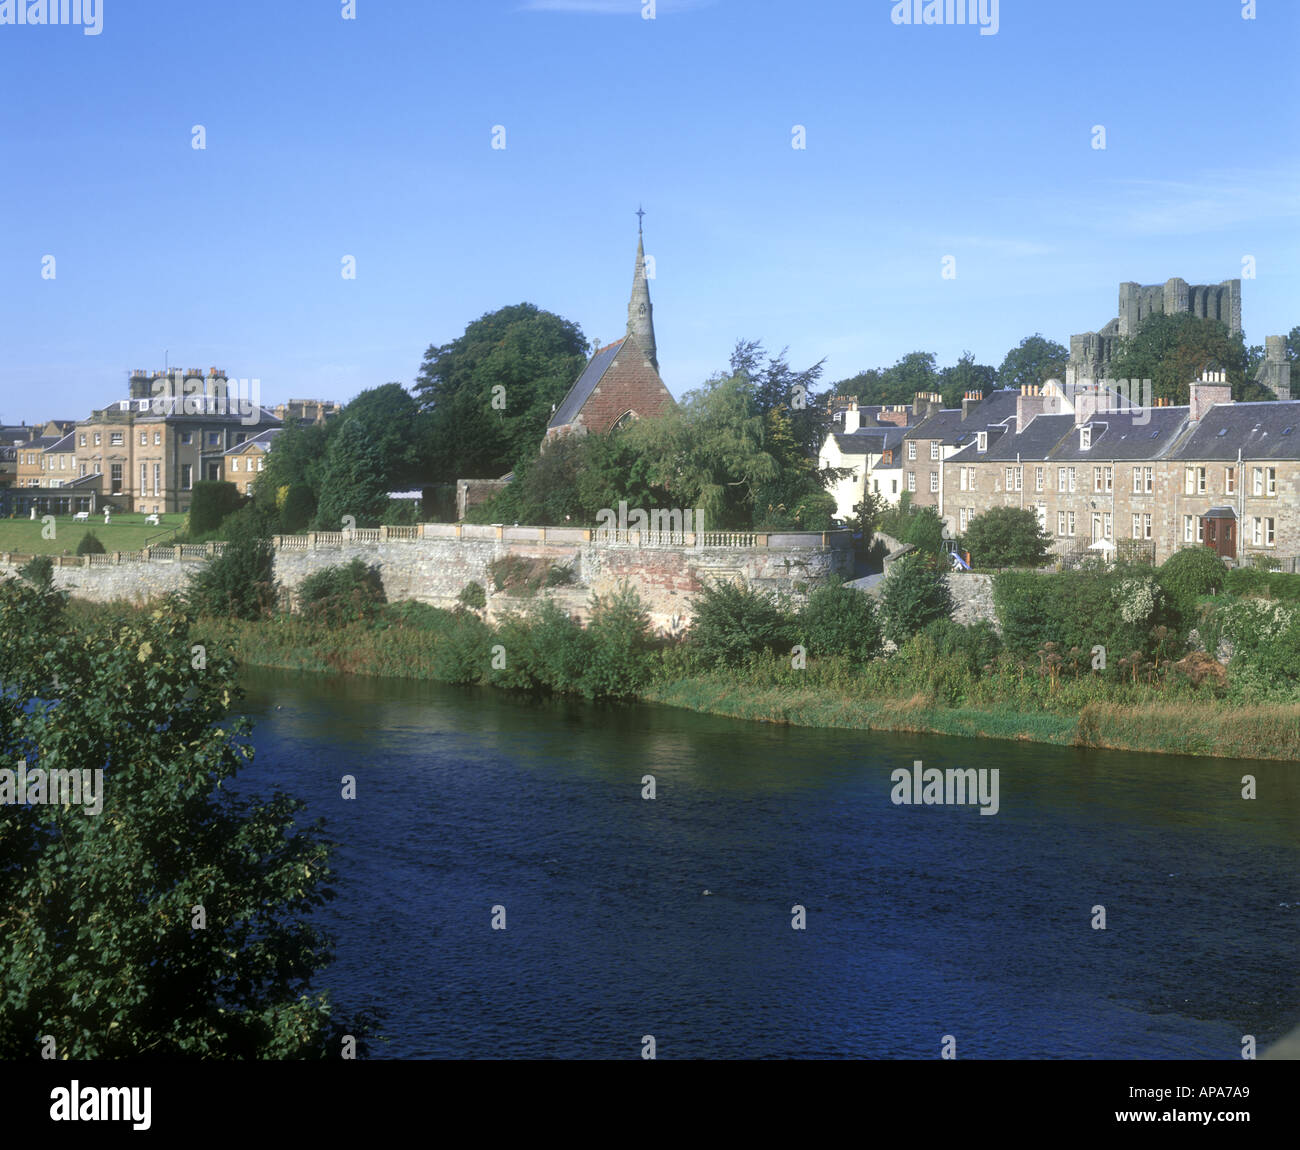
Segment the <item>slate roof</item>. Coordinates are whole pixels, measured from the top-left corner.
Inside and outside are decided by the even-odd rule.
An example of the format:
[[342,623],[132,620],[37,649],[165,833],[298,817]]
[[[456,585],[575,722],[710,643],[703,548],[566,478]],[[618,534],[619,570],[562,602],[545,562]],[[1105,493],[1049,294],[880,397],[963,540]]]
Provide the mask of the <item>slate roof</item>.
[[1020,435],[1014,434],[1014,423],[1003,427],[977,429],[989,431],[987,451],[979,453],[973,433],[969,442],[948,459],[949,463],[973,463],[982,461],[1015,462],[1019,453],[1021,461],[1045,459],[1051,451],[1074,427],[1074,417],[1070,414],[1055,415],[1038,415],[1028,424]]
[[1177,458],[1191,460],[1236,460],[1239,448],[1243,459],[1269,459],[1292,460],[1300,459],[1300,400],[1286,401],[1262,401],[1213,406],[1204,416],[1199,424],[1181,444],[1175,454]]
[[1016,415],[1018,389],[1001,389],[991,393],[970,411],[970,415],[964,420],[961,408],[943,409],[922,422],[907,429],[909,440],[939,440],[947,445],[962,444],[973,439],[975,432],[1003,423]]
[[[946,444],[954,443],[963,431],[969,433],[976,425],[967,422],[971,426],[964,426],[961,417],[962,413],[960,409],[944,409],[908,429],[907,438],[914,440],[940,441]],[[979,423],[981,430],[984,425]]]
[[273,446],[274,440],[283,429],[275,426],[265,430],[226,451],[226,455],[242,454],[254,446],[258,446],[268,450]]
[[624,337],[597,352],[588,363],[582,373],[561,402],[547,425],[548,430],[561,427],[572,423],[612,364],[628,337]]
[[1079,447],[1080,438],[1077,431],[1065,437],[1051,454],[1053,460],[1068,461],[1153,460],[1169,456],[1179,442],[1180,436],[1186,429],[1190,412],[1187,406],[1147,407],[1135,418],[1120,412],[1099,412],[1090,422],[1092,428],[1091,447],[1086,450]]
[[833,432],[833,436],[842,454],[853,455],[878,454],[889,448],[897,449],[903,441],[905,428],[883,426],[862,429],[853,433]]
[[28,440],[16,443],[15,446],[22,450],[30,450],[37,447],[43,451],[55,444],[59,442],[62,437],[58,436],[39,436]]
[[75,433],[70,432],[45,449],[45,451],[52,453],[63,453],[75,451]]
[[978,420],[981,424],[990,425],[1004,422],[1008,418],[1012,418],[1016,415],[1018,389],[1000,389],[990,393],[972,412],[966,423],[972,423]]

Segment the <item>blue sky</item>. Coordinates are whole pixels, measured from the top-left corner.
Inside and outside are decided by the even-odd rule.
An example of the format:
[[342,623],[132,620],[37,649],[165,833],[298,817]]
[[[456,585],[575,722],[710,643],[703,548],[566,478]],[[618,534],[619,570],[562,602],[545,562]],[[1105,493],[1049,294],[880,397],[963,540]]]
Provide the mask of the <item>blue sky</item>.
[[[1242,20],[1243,0],[1000,0],[996,36],[969,26],[895,26],[892,0],[659,0],[652,21],[639,0],[355,0],[356,20],[342,19],[343,0],[229,3],[102,0],[102,28],[0,26],[0,420],[78,418],[124,392],[127,369],[221,365],[234,377],[260,379],[264,402],[296,397],[350,398],[367,386],[413,381],[426,347],[451,340],[483,312],[526,300],[578,322],[587,336],[609,342],[623,333],[642,202],[662,375],[677,396],[723,367],[737,338],[757,338],[801,367],[825,357],[827,382],[923,348],[952,363],[965,348],[995,366],[1022,337],[1038,331],[1062,342],[1115,316],[1119,281],[1215,283],[1242,275],[1243,258],[1254,257],[1257,276],[1242,283],[1248,342],[1300,325],[1300,105],[1294,49],[1300,38],[1300,3],[1258,0],[1256,19]],[[206,150],[192,148],[193,125],[206,129]],[[806,149],[791,147],[794,125],[805,127]],[[505,149],[492,149],[493,126],[505,126]],[[1105,126],[1106,149],[1093,148],[1093,125]],[[56,279],[42,279],[44,256],[54,255]],[[356,258],[356,279],[340,275],[346,255]],[[954,256],[956,278],[942,278],[943,257]]]

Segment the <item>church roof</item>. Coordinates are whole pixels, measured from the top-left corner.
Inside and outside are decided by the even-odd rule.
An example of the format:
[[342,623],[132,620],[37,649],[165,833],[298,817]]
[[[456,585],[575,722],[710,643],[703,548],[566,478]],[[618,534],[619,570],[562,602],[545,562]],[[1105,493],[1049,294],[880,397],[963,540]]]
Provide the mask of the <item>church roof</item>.
[[572,423],[614,361],[626,338],[624,337],[597,352],[559,405],[547,425],[548,430],[565,426]]

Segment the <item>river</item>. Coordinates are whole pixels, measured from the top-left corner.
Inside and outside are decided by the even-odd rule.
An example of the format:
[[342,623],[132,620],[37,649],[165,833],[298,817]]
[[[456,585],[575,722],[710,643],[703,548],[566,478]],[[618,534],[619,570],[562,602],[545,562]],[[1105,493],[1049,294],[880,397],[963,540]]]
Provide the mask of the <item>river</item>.
[[[371,1058],[638,1058],[650,1034],[659,1058],[937,1058],[948,1035],[959,1058],[1238,1059],[1247,1033],[1263,1048],[1300,1021],[1300,766],[1079,750],[1013,742],[818,730],[737,721],[655,706],[531,701],[484,688],[245,671],[256,758],[239,789],[300,796],[338,842],[339,897],[316,914],[337,941],[337,960],[317,978],[343,1010],[379,1006],[387,1015]],[[897,805],[890,773],[920,760],[927,767],[999,770],[998,813],[985,817],[977,805]],[[341,799],[341,777],[356,776],[356,800]],[[1254,775],[1258,798],[1242,799],[1242,775]],[[643,798],[644,775],[654,776],[655,798]],[[494,907],[504,908],[505,929],[492,929]],[[792,928],[799,905],[807,928]]]

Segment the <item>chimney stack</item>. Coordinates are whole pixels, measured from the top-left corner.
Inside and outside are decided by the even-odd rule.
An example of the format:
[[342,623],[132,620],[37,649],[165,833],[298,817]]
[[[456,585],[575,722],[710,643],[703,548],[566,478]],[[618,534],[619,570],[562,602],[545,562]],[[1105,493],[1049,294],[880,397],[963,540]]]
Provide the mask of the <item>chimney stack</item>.
[[973,411],[983,400],[983,392],[978,390],[966,391],[963,398],[961,407],[962,415],[962,421],[965,422]]
[[1232,404],[1231,386],[1227,380],[1227,375],[1225,371],[1215,369],[1203,371],[1200,379],[1190,384],[1190,402],[1189,417],[1191,422],[1199,422],[1214,404]]

